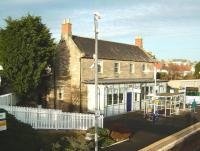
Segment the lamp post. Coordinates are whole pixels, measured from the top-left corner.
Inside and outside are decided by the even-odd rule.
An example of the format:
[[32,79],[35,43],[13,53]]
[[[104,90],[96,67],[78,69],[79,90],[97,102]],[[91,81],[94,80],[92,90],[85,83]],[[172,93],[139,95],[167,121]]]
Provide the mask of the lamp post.
[[98,12],[95,12],[94,15],[94,24],[95,40],[95,151],[98,151],[98,119],[100,115],[100,113],[98,107],[98,20],[101,18]]
[[157,74],[156,61],[154,64],[154,110],[153,111],[155,115],[156,110],[155,101],[157,93]]

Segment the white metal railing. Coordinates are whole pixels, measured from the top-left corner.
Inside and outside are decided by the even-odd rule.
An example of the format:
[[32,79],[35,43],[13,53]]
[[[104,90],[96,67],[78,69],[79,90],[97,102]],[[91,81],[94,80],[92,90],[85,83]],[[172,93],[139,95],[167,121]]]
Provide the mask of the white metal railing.
[[[95,115],[93,114],[76,113],[62,112],[61,110],[47,109],[40,108],[24,107],[12,106],[16,104],[16,99],[14,99],[13,94],[8,94],[0,96],[0,108],[4,109],[16,117],[16,119],[24,123],[31,125],[33,128],[38,129],[70,129],[83,130],[87,130],[87,129],[95,126]],[[99,115],[98,126],[102,128],[103,128],[103,115]]]
[[16,96],[12,93],[7,94],[1,95],[0,96],[0,105],[12,105],[10,106],[16,105],[17,101],[17,100]]

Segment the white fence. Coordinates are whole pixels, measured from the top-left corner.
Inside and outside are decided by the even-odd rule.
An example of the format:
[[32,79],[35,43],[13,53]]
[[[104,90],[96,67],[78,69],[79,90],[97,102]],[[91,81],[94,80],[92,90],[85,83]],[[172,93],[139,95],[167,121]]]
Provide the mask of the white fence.
[[[1,105],[0,103],[0,108],[2,108],[9,112],[9,113],[13,115],[20,121],[27,124],[30,124],[33,128],[38,129],[70,129],[83,130],[87,130],[87,129],[95,126],[95,115],[93,114],[74,113],[64,112],[60,111],[62,110],[46,109],[39,108],[23,107],[5,105]],[[103,115],[99,116],[98,125],[99,127],[103,128]]]
[[17,99],[15,95],[11,93],[3,95],[0,95],[0,105],[9,105],[13,106],[16,105],[17,101]]

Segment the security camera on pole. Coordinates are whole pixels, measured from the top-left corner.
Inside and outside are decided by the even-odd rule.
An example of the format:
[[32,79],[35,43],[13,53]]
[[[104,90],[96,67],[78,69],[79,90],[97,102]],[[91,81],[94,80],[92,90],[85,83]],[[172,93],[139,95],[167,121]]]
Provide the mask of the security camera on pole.
[[95,151],[98,151],[98,119],[100,115],[99,109],[98,106],[98,20],[101,19],[100,14],[97,12],[95,12],[94,15],[94,23],[95,39]]

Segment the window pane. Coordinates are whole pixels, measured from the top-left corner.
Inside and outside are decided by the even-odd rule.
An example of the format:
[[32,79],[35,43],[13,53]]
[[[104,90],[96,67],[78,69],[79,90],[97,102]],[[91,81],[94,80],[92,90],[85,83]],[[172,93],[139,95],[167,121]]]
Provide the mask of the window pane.
[[135,93],[135,101],[137,101],[137,93]]
[[123,103],[123,93],[119,93],[119,103]]
[[102,65],[98,64],[98,72],[101,73],[101,66]]
[[123,90],[125,89],[121,88],[119,90],[119,103],[123,103]]
[[146,93],[144,94],[149,94],[149,87],[146,87]]
[[118,100],[117,102],[118,98],[118,94],[114,94],[114,98],[113,102],[114,100],[113,104],[117,104]]
[[119,63],[114,63],[114,72],[117,73],[119,72]]
[[107,98],[107,105],[112,105],[112,89],[108,89]]
[[150,93],[153,93],[153,87],[151,85],[150,89]]
[[130,64],[130,70],[129,70],[132,74],[133,70],[132,71],[133,67],[133,66],[134,65]]
[[113,104],[117,104],[118,102],[118,90],[116,89],[114,90],[113,99]]
[[145,64],[142,65],[142,70],[145,71]]
[[58,88],[57,93],[58,100],[64,100],[64,89],[62,88]]
[[145,87],[142,87],[141,92],[141,98],[144,99],[144,93],[145,89],[144,91]]
[[111,105],[112,103],[112,94],[107,94],[107,105]]

